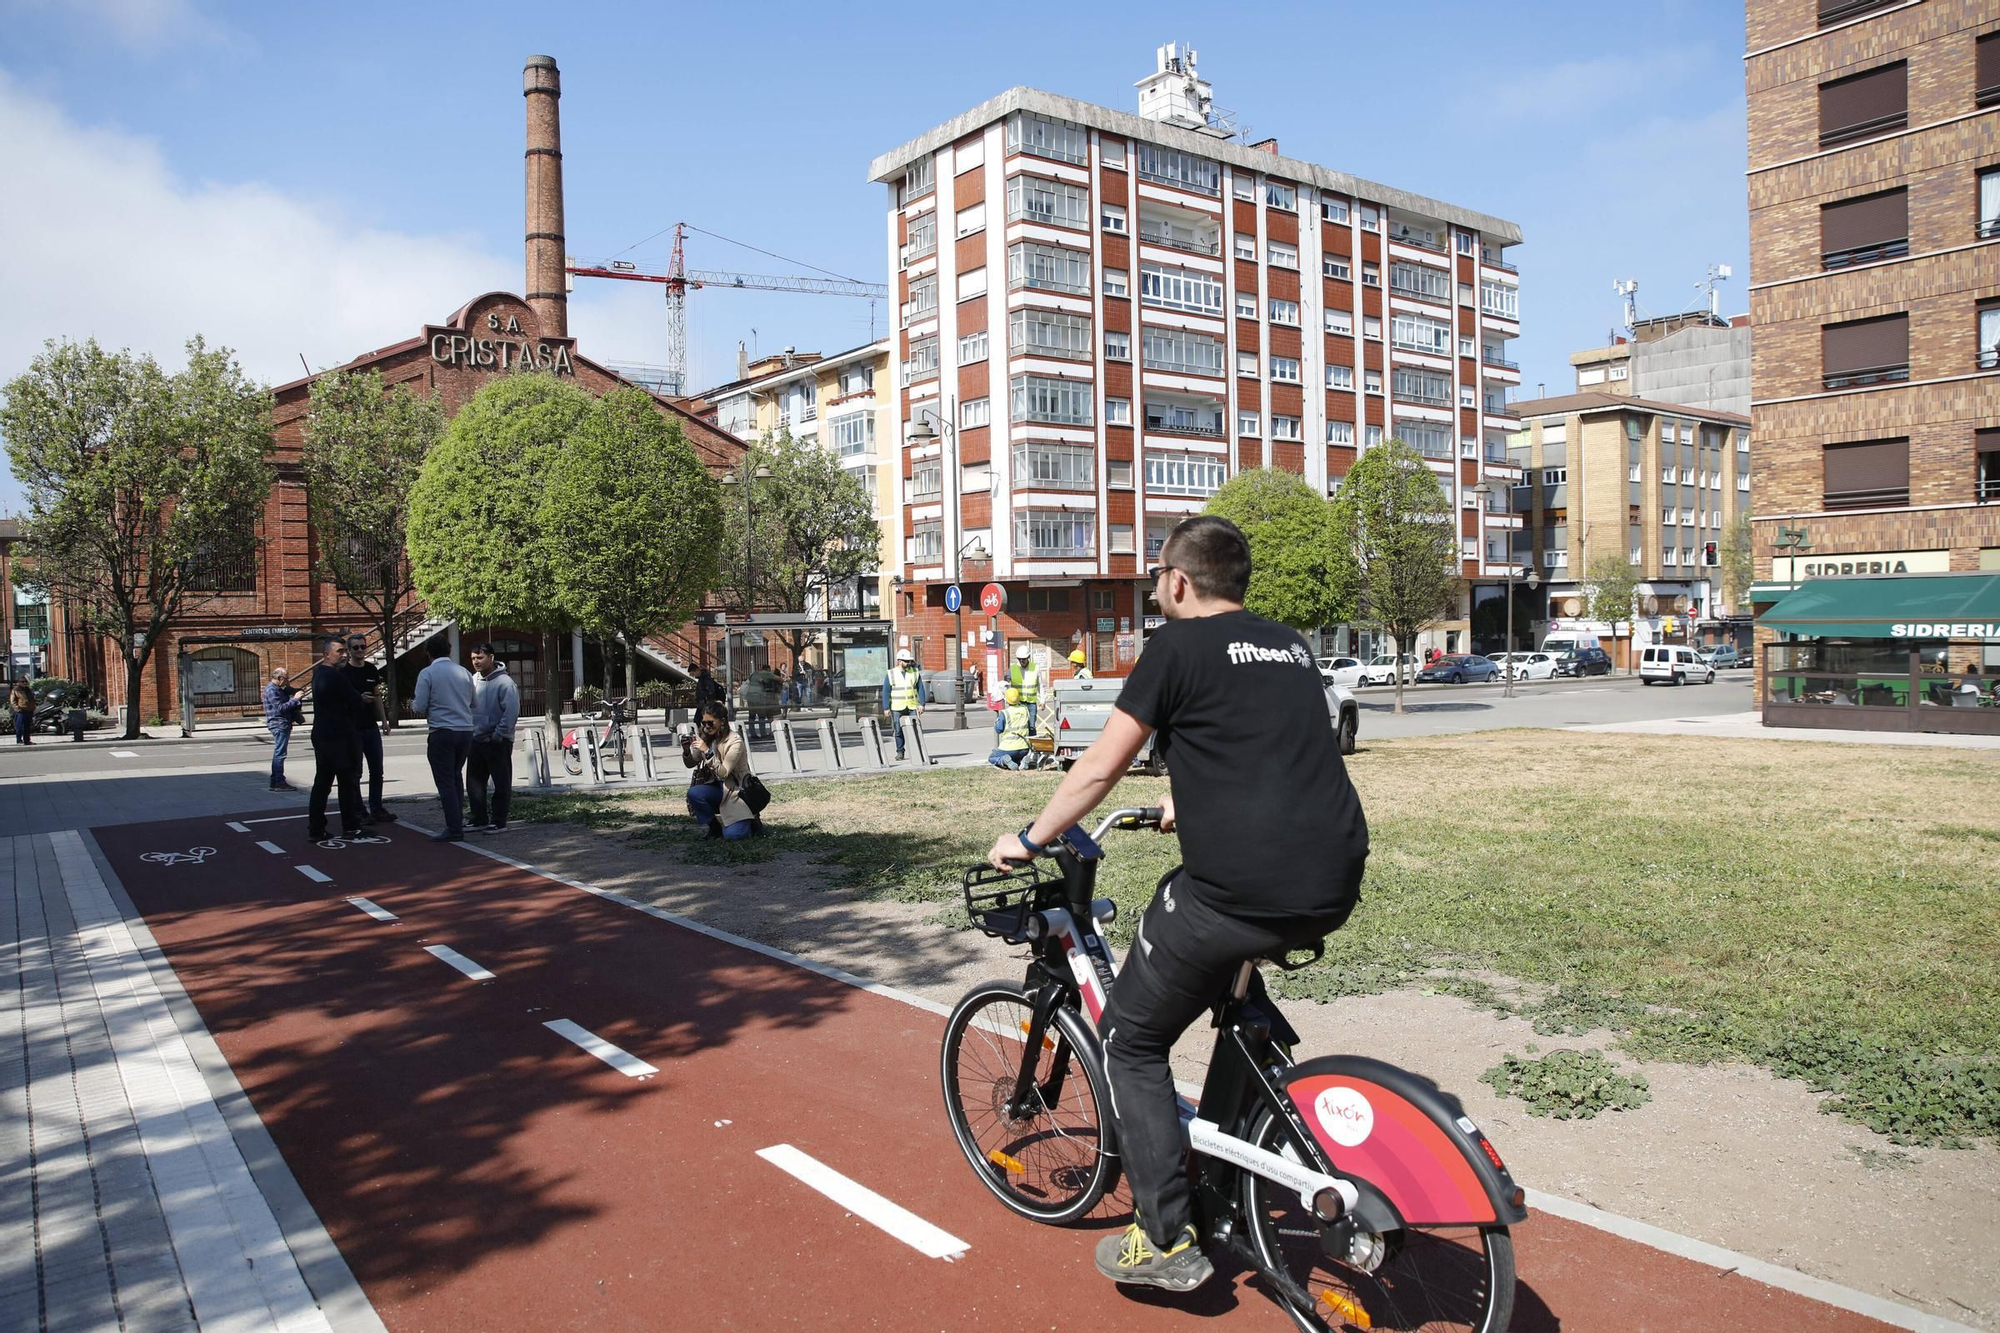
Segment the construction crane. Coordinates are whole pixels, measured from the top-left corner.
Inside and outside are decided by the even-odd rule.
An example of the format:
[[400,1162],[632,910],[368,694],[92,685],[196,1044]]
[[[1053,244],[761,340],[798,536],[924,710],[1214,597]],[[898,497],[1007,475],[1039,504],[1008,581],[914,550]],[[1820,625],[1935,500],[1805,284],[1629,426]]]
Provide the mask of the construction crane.
[[630,261],[616,259],[593,262],[568,261],[566,271],[573,276],[648,282],[664,285],[668,311],[668,356],[666,369],[670,393],[677,396],[686,392],[687,355],[686,336],[686,294],[692,289],[715,287],[855,297],[887,300],[887,285],[831,276],[767,275],[711,270],[687,270],[683,244],[689,224],[676,223],[669,267],[664,271],[645,269]]

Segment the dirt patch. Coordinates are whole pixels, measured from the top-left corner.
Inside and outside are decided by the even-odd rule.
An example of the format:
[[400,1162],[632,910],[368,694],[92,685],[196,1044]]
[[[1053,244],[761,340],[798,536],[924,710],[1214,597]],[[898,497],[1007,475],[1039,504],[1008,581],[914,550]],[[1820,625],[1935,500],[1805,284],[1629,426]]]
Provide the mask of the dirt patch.
[[[1408,987],[1384,994],[1284,1005],[1310,1052],[1360,1052],[1420,1070],[1460,1096],[1524,1184],[1901,1302],[1938,1316],[2000,1329],[2000,1153],[1989,1143],[1965,1151],[1898,1146],[1861,1126],[1818,1111],[1819,1097],[1803,1085],[1745,1065],[1698,1066],[1633,1060],[1612,1049],[1608,1031],[1559,1038],[1537,1035],[1527,1021],[1451,996]],[[955,908],[824,888],[833,877],[820,857],[790,849],[748,864],[693,864],[631,832],[564,825],[517,826],[496,849],[536,866],[948,1005],[978,980],[1018,975],[1025,954],[951,924]],[[1530,1046],[1604,1049],[1621,1067],[1643,1069],[1653,1100],[1639,1109],[1576,1122],[1537,1118],[1478,1082],[1485,1069]],[[1179,1076],[1198,1081],[1207,1044],[1198,1028],[1176,1056]],[[856,787],[840,795],[843,804],[871,799]]]

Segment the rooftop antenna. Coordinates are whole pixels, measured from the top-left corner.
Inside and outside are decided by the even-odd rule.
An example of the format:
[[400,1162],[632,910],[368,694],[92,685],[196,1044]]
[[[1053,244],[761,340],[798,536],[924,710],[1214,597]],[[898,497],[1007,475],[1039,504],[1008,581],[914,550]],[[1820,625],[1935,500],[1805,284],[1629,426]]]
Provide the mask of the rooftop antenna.
[[1708,267],[1706,281],[1699,287],[1706,290],[1708,298],[1708,307],[1711,318],[1719,320],[1719,295],[1717,284],[1732,277],[1732,267],[1726,264],[1715,264]]
[[1624,322],[1628,335],[1637,321],[1637,313],[1635,295],[1639,285],[1636,280],[1615,280],[1614,290],[1624,301]]

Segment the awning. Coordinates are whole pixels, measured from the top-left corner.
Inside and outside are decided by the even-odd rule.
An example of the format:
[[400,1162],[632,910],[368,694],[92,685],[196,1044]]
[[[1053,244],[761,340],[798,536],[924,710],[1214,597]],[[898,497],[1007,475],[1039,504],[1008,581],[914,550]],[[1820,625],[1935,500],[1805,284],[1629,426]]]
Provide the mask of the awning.
[[1812,637],[1947,639],[2000,639],[2000,573],[1981,572],[1861,578],[1824,578],[1811,580],[1781,599],[1758,618],[1757,624],[1774,631]]

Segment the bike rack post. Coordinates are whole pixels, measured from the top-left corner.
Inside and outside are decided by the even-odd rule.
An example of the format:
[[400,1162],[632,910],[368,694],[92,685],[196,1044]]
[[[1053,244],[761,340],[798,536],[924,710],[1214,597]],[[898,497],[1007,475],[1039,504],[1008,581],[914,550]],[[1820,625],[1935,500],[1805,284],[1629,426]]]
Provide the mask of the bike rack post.
[[546,787],[548,783],[546,764],[546,741],[541,728],[536,727],[527,730],[528,746],[528,766],[529,786]]
[[877,719],[861,718],[862,733],[865,746],[872,749],[875,767],[887,767],[887,762],[884,752],[880,725]]
[[601,784],[605,781],[601,767],[599,750],[595,731],[586,724],[582,729],[589,776],[594,784]]
[[914,748],[918,763],[923,766],[930,766],[936,762],[929,755],[924,731],[919,714],[913,713],[908,718],[910,733],[909,742]]
[[650,783],[657,780],[654,758],[651,729],[642,725],[635,728],[635,737],[639,753],[641,774],[644,780]]
[[844,767],[840,755],[839,739],[834,720],[830,717],[821,719],[820,728],[827,757],[826,767],[828,771],[837,771]]
[[800,770],[795,736],[791,722],[787,719],[781,719],[774,725],[774,740],[789,770],[795,773]]

